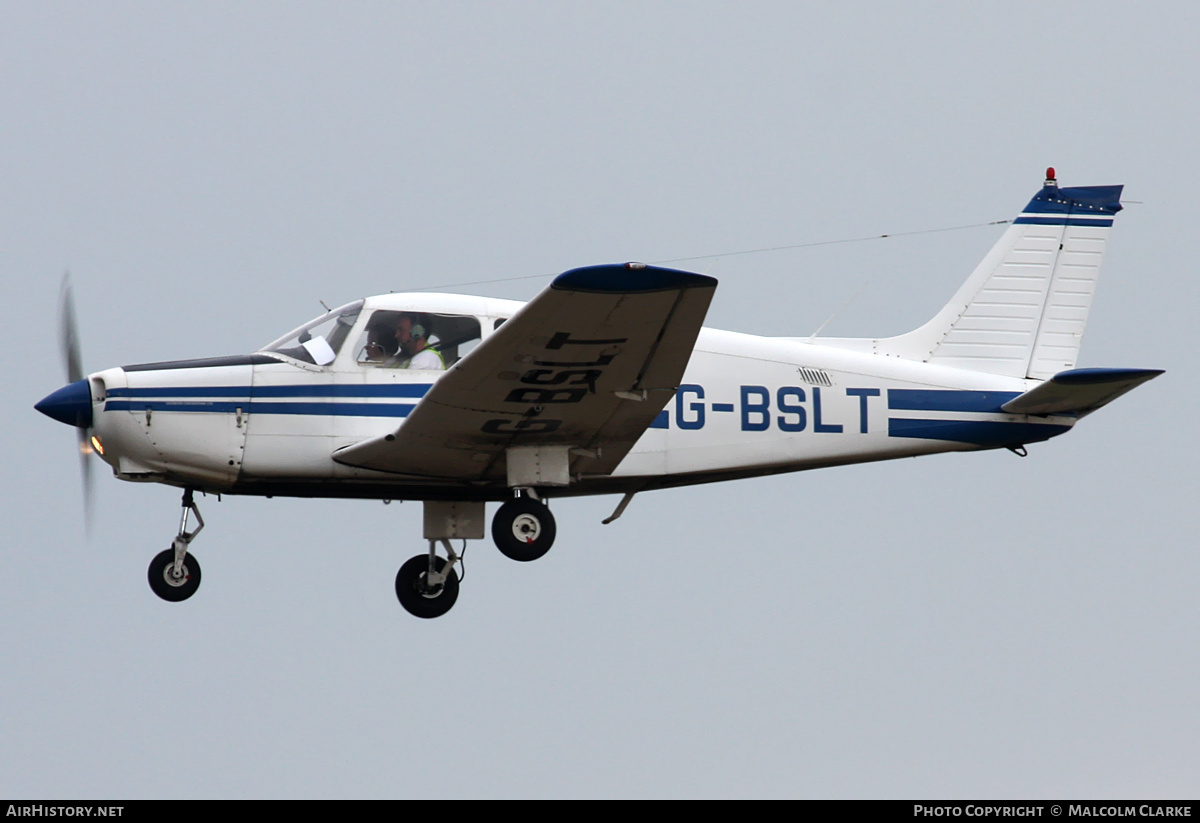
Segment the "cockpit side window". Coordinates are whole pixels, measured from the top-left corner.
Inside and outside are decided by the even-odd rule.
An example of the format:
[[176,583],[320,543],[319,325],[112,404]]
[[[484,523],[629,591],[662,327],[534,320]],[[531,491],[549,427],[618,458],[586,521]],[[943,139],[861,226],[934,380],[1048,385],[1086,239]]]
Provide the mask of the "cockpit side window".
[[310,322],[266,346],[263,351],[272,352],[301,361],[320,366],[328,365],[333,362],[346,340],[362,308],[363,301],[359,300],[336,309]]
[[443,370],[449,368],[481,341],[479,320],[473,316],[401,311],[379,310],[371,316],[361,337],[357,343],[356,360],[362,366],[427,370]]

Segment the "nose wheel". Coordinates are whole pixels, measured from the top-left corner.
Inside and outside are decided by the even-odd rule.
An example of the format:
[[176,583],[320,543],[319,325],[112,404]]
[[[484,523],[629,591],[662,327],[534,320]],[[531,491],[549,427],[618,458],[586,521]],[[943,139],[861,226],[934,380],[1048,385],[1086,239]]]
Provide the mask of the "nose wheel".
[[190,598],[197,590],[201,581],[201,571],[199,563],[194,556],[185,553],[179,568],[175,568],[175,548],[170,548],[156,555],[149,567],[148,573],[149,585],[156,595],[169,602],[179,602]]
[[[188,553],[189,544],[203,528],[204,522],[194,501],[192,489],[186,489],[182,501],[183,510],[179,530],[171,548],[159,553],[151,562],[148,572],[148,581],[153,592],[162,599],[171,602],[179,602],[190,598],[198,589],[201,579],[200,565],[194,556]],[[195,514],[197,527],[189,532],[187,527],[190,514]]]
[[525,562],[535,560],[546,554],[553,544],[556,532],[555,521],[548,507],[543,503],[529,496],[511,499],[501,505],[493,518],[492,534],[495,544],[504,555],[514,560]]

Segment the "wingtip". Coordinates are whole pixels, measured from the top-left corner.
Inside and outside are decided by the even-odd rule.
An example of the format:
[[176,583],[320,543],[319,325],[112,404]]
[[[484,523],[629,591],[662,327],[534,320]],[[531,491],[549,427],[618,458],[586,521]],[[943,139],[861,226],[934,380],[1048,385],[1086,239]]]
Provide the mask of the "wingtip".
[[710,276],[640,263],[608,264],[572,269],[558,276],[552,283],[552,287],[560,290],[602,293],[639,293],[697,288],[715,288],[718,281]]

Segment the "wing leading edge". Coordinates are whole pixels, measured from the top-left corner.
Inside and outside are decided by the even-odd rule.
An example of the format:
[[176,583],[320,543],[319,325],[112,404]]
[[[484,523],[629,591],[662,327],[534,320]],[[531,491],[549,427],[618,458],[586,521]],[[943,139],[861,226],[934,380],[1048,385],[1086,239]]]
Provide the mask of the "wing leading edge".
[[333,459],[348,465],[423,477],[496,482],[506,479],[506,449],[524,446],[570,447],[570,475],[611,473],[671,399],[684,373],[718,281],[705,275],[636,264],[583,267],[564,273],[439,379],[395,432],[337,450]]

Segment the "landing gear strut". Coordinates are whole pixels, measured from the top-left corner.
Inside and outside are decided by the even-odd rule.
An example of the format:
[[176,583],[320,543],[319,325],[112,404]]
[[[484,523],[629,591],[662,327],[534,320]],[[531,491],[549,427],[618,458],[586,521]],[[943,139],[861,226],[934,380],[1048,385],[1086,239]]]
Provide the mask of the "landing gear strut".
[[556,532],[555,521],[549,509],[545,504],[531,496],[521,496],[505,502],[495,514],[492,524],[492,534],[495,544],[504,555],[514,560],[525,562],[535,560],[546,554],[553,544]]
[[[436,540],[430,539],[428,553],[415,556],[402,565],[397,575],[395,585],[396,594],[401,604],[410,614],[422,618],[434,618],[446,614],[456,601],[459,590],[459,578],[453,567],[461,557],[453,549],[449,540]],[[435,552],[437,542],[442,542],[450,560],[440,557]]]
[[[462,540],[464,553],[467,540],[485,538],[486,510],[484,501],[424,501],[424,534],[429,546],[428,552],[412,557],[401,566],[396,576],[395,591],[400,604],[412,615],[426,619],[440,617],[452,608],[458,596],[461,578],[462,554],[454,550],[451,540]],[[538,497],[532,487],[525,486],[513,489],[518,496],[502,505],[492,521],[492,533],[496,544],[505,555],[520,562],[538,559],[550,549],[555,536],[555,522],[548,508]],[[438,555],[438,545],[444,548],[445,557]]]
[[[195,593],[201,583],[201,568],[196,558],[187,552],[189,544],[203,528],[204,522],[194,501],[192,489],[185,489],[182,501],[183,510],[179,531],[170,548],[156,555],[149,566],[148,577],[150,587],[160,598],[172,602],[179,602],[187,599]],[[189,514],[194,514],[197,521],[197,527],[189,533],[187,529]]]

